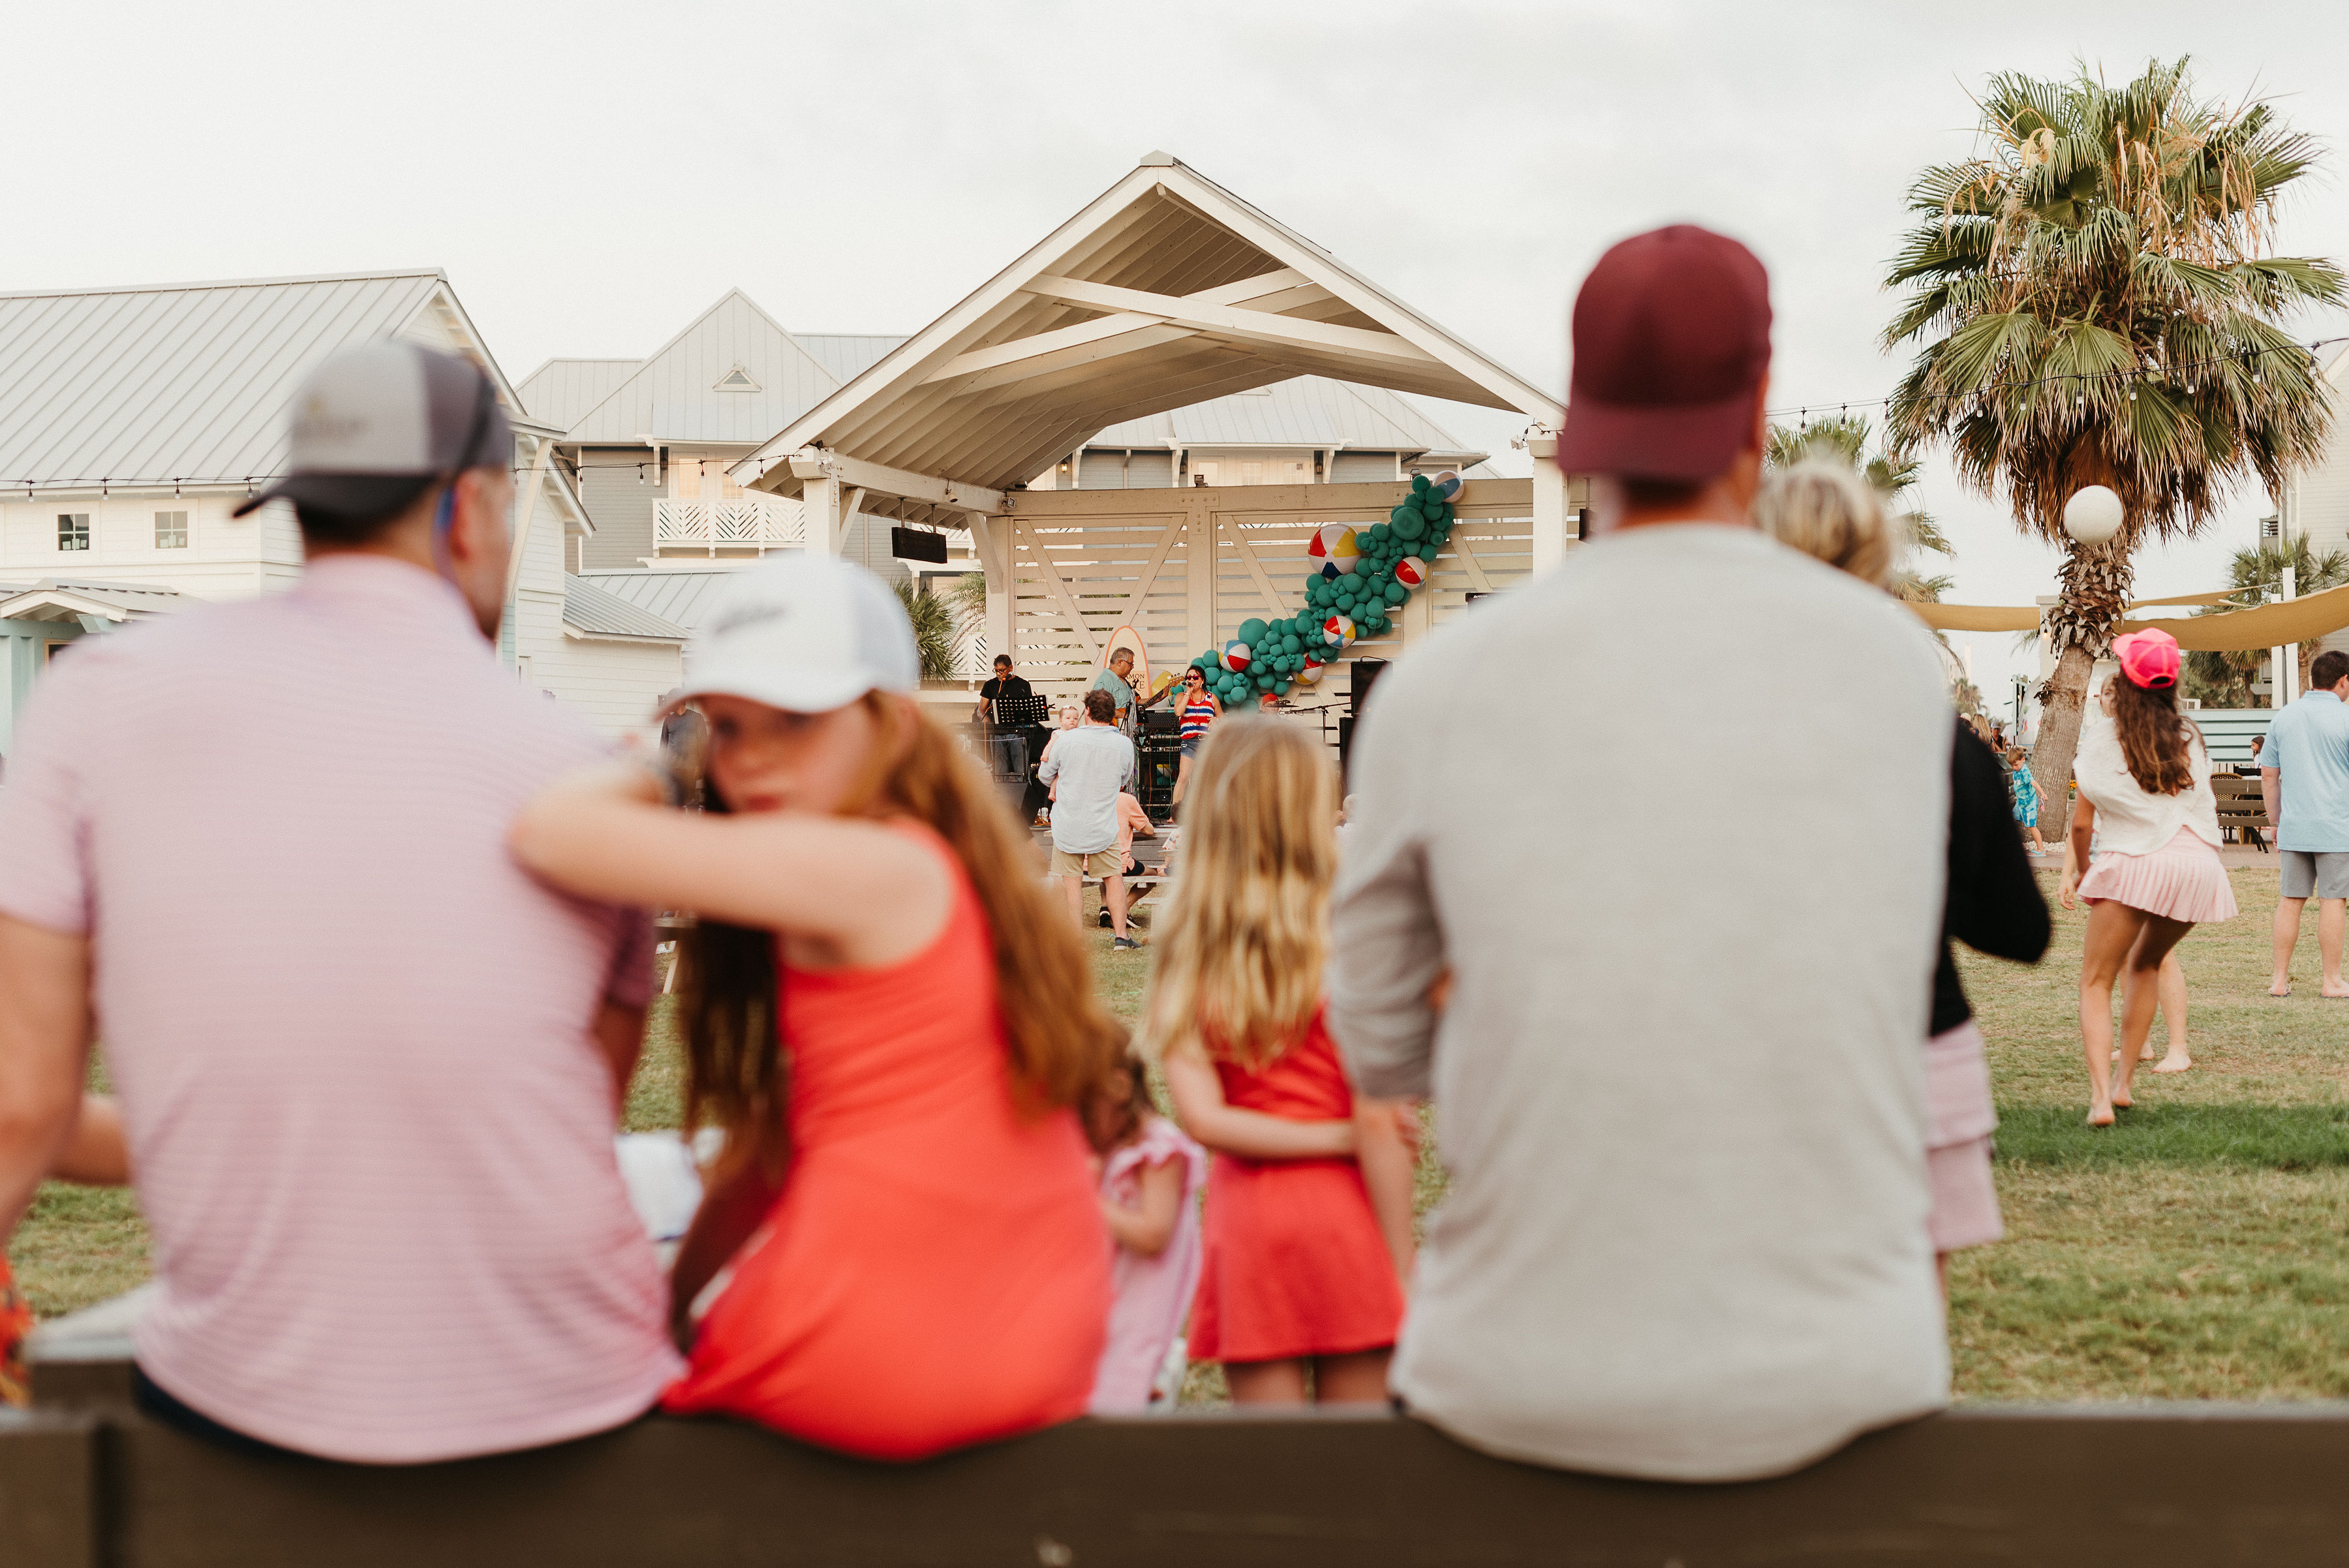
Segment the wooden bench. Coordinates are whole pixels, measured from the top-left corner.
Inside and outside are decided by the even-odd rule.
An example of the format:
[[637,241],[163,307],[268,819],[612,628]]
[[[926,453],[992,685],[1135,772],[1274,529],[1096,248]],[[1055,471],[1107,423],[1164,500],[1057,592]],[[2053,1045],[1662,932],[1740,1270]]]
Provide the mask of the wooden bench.
[[2269,848],[2265,836],[2270,827],[2259,782],[2230,773],[2213,773],[2210,780],[2222,835],[2239,834],[2240,842],[2259,847],[2263,853]]
[[2349,1553],[2349,1408],[2340,1405],[1968,1407],[1867,1436],[1808,1469],[1769,1481],[1711,1487],[1626,1481],[1510,1463],[1461,1447],[1430,1426],[1380,1410],[1312,1415],[1195,1414],[1085,1421],[925,1463],[897,1467],[843,1459],[733,1422],[647,1418],[612,1433],[537,1450],[453,1463],[377,1468],[233,1456],[108,1404],[0,1414],[0,1554],[10,1568],[275,1568],[279,1565],[637,1568],[715,1564],[1040,1564],[1047,1568],[1188,1565],[1377,1568],[1456,1563],[1718,1564],[2165,1568],[2333,1563]]

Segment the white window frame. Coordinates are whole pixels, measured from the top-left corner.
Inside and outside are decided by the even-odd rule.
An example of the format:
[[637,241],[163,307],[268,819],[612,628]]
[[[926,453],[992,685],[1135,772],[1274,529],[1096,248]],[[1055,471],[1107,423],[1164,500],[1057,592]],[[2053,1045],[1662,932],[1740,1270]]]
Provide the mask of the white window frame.
[[[168,508],[154,512],[153,547],[159,550],[185,550],[191,547],[191,529],[192,508]],[[177,517],[176,541],[165,543],[166,525],[163,520],[168,517]]]
[[[89,554],[94,545],[93,514],[88,513],[57,513],[57,530],[54,539],[57,554]],[[68,544],[69,529],[77,519],[78,523],[78,544]]]

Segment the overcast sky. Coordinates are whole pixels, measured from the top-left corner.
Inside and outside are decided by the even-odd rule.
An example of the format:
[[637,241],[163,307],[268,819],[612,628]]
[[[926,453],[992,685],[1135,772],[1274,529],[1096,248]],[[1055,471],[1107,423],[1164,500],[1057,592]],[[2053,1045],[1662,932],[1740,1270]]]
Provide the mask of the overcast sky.
[[[1772,269],[1776,313],[1774,405],[1822,407],[1881,398],[1901,368],[1876,347],[1893,301],[1878,287],[1915,172],[1971,148],[1972,93],[1994,70],[2063,73],[2077,59],[2120,78],[2154,56],[2192,55],[2205,93],[2265,95],[2334,149],[2349,143],[2348,26],[2339,5],[1992,0],[1946,6],[1657,0],[1599,4],[1302,5],[1285,0],[1143,7],[1041,4],[264,5],[231,4],[13,7],[0,287],[81,286],[429,265],[442,267],[512,378],[554,355],[645,355],[737,284],[792,329],[907,332],[923,326],[1159,147],[1232,188],[1537,384],[1563,389],[1565,312],[1576,280],[1613,239],[1671,220],[1701,221],[1749,242]],[[1958,546],[1956,601],[2019,604],[2052,588],[2054,552],[2021,540],[2001,509],[1956,489],[1936,463],[1925,499]],[[2205,540],[2141,558],[2137,586],[2147,596],[2213,587],[2267,504],[2247,493]],[[2283,244],[2294,253],[2349,256],[2349,202],[2338,175],[2317,182],[2287,211]],[[1438,417],[1503,456],[1521,421],[1444,406]],[[2004,636],[1971,638],[1980,684],[1994,694],[2015,659]]]

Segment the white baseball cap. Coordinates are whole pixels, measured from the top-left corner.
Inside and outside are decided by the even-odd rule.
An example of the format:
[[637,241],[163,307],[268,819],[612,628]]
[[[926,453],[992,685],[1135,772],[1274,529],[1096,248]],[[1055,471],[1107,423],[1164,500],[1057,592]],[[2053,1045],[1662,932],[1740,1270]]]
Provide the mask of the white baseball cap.
[[730,580],[685,650],[686,680],[665,699],[666,709],[708,694],[733,695],[794,712],[831,712],[874,691],[911,693],[920,688],[919,659],[908,618],[895,592],[872,573],[837,558],[805,553],[770,557]]

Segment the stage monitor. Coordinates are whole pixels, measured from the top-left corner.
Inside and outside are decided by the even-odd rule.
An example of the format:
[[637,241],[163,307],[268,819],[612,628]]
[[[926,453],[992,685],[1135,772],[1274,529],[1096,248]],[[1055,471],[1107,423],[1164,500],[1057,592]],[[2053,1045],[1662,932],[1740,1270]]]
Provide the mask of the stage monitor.
[[1350,710],[1355,715],[1361,715],[1371,691],[1388,665],[1384,659],[1358,659],[1350,661],[1351,678]]

